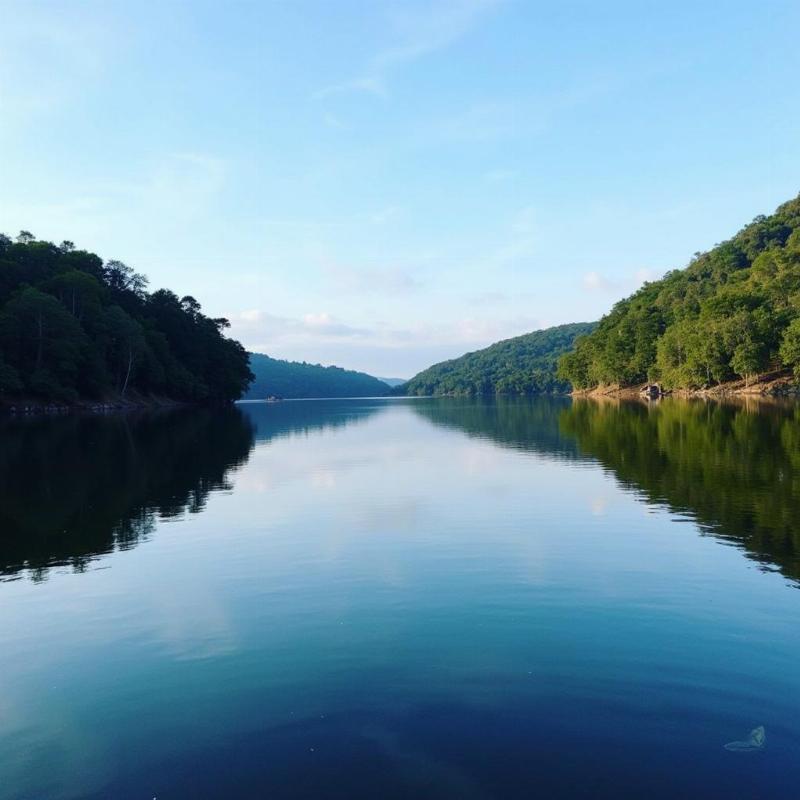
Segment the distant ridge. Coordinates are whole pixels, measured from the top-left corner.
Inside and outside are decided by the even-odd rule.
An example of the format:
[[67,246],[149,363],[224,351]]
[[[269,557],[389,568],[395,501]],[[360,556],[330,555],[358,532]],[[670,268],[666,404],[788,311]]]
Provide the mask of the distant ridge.
[[393,388],[401,385],[407,382],[407,379],[395,378],[390,378],[377,376],[377,379],[381,381],[389,386]]
[[563,394],[570,391],[570,384],[556,376],[558,359],[573,348],[576,339],[593,331],[597,323],[573,323],[537,331],[498,342],[486,348],[431,366],[394,390],[392,394],[423,396],[453,396]]
[[264,354],[249,353],[250,368],[255,377],[243,399],[264,399],[271,396],[288,399],[331,397],[363,397],[388,395],[390,388],[387,383],[365,373],[345,369],[335,366],[325,366],[303,362],[294,362],[272,358]]

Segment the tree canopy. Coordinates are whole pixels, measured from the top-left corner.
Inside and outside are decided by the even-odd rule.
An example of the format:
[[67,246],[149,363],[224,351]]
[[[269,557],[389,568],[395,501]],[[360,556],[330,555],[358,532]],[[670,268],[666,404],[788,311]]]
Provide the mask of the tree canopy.
[[687,268],[670,272],[662,280],[645,284],[640,290],[615,305],[592,334],[577,340],[574,350],[560,360],[558,375],[580,389],[604,385],[629,386],[649,380],[662,382],[667,388],[700,388],[739,378],[749,381],[761,373],[789,369],[800,379],[800,197],[782,205],[772,216],[759,216],[731,239],[702,254],[696,254]]
[[23,231],[13,240],[0,234],[0,399],[7,402],[19,396],[62,402],[112,397],[160,397],[189,402],[223,402],[238,399],[251,379],[246,352],[238,342],[223,335],[228,321],[202,315],[200,304],[191,296],[180,297],[165,288],[149,293],[146,278],[116,259],[105,262],[93,253],[76,249],[71,242],[53,243],[38,240],[29,232]]
[[569,383],[557,377],[556,370],[559,357],[572,348],[576,337],[590,333],[595,323],[574,323],[542,330],[498,342],[485,349],[465,354],[459,358],[433,365],[396,389],[394,393],[421,396],[467,396],[557,394],[569,392]]
[[275,359],[263,354],[250,353],[250,367],[255,377],[246,396],[247,399],[263,399],[270,396],[285,398],[314,398],[369,397],[382,396],[388,394],[390,387],[382,381],[365,373],[343,369],[339,367]]

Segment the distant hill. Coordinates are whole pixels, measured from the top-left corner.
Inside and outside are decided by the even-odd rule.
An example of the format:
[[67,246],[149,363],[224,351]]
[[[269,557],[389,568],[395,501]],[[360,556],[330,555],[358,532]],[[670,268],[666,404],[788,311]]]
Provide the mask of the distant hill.
[[738,378],[750,383],[760,374],[782,371],[800,376],[800,196],[780,206],[772,216],[759,216],[732,238],[695,257],[685,269],[670,272],[661,280],[646,284],[634,294],[616,304],[591,335],[577,342],[575,350],[562,358],[559,375],[579,389],[601,386],[630,386],[658,380],[668,389],[710,388]]
[[378,379],[389,386],[393,388],[401,385],[407,382],[407,379],[395,378],[378,377]]
[[334,366],[325,367],[321,365],[275,359],[263,354],[250,353],[250,368],[255,377],[244,399],[264,399],[270,396],[285,398],[356,397],[382,396],[389,393],[389,387],[385,382],[364,373],[344,369]]
[[597,323],[573,323],[533,332],[496,343],[485,349],[469,353],[459,358],[437,364],[421,372],[405,384],[393,390],[393,394],[453,396],[554,394],[569,392],[569,383],[556,377],[557,362],[562,355],[572,349],[576,338],[591,333]]

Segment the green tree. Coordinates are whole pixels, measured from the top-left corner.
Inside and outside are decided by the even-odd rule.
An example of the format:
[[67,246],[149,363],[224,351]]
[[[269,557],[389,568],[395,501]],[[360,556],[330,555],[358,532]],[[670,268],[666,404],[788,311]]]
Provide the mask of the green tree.
[[792,369],[795,376],[800,378],[800,316],[791,322],[784,333],[780,349],[780,356],[783,364]]
[[558,375],[580,389],[605,383],[636,384],[647,377],[660,379],[673,388],[706,386],[741,374],[748,384],[758,374],[786,362],[782,345],[788,325],[800,314],[800,197],[781,205],[773,215],[758,217],[731,239],[704,253],[697,253],[685,269],[671,271],[662,280],[650,283],[614,306],[588,337],[577,342],[573,352],[562,357]]
[[163,290],[148,295],[146,278],[119,260],[104,262],[95,254],[77,249],[70,240],[57,245],[36,239],[30,232],[22,231],[15,242],[0,234],[0,393],[5,403],[15,395],[34,394],[44,399],[74,400],[79,397],[101,397],[113,394],[155,394],[179,400],[226,402],[239,398],[251,379],[247,355],[239,343],[224,336],[227,320],[206,318],[198,302],[188,295],[180,302],[173,293]]
[[122,309],[114,304],[104,311],[103,323],[108,339],[107,359],[112,372],[115,377],[115,387],[122,397],[126,395],[137,361],[141,356],[146,346],[142,326]]
[[39,395],[57,397],[61,399],[74,399],[76,392],[75,386],[84,348],[87,344],[85,335],[76,319],[55,298],[32,287],[24,288],[8,302],[0,315],[0,337],[9,364],[17,370],[27,388]]

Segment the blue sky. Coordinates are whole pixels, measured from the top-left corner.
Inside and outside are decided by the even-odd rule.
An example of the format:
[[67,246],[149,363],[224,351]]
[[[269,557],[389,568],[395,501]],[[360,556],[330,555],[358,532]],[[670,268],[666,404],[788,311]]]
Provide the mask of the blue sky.
[[405,378],[431,363],[541,326],[597,318],[631,290],[732,234],[758,213],[767,213],[800,190],[800,5],[796,2],[525,2],[521,0],[442,0],[438,2],[49,2],[0,0],[0,229],[12,235],[22,227],[55,242],[67,238],[108,258],[118,258],[150,276],[151,285],[194,295],[210,315],[226,315],[245,346],[280,357],[337,364]]

